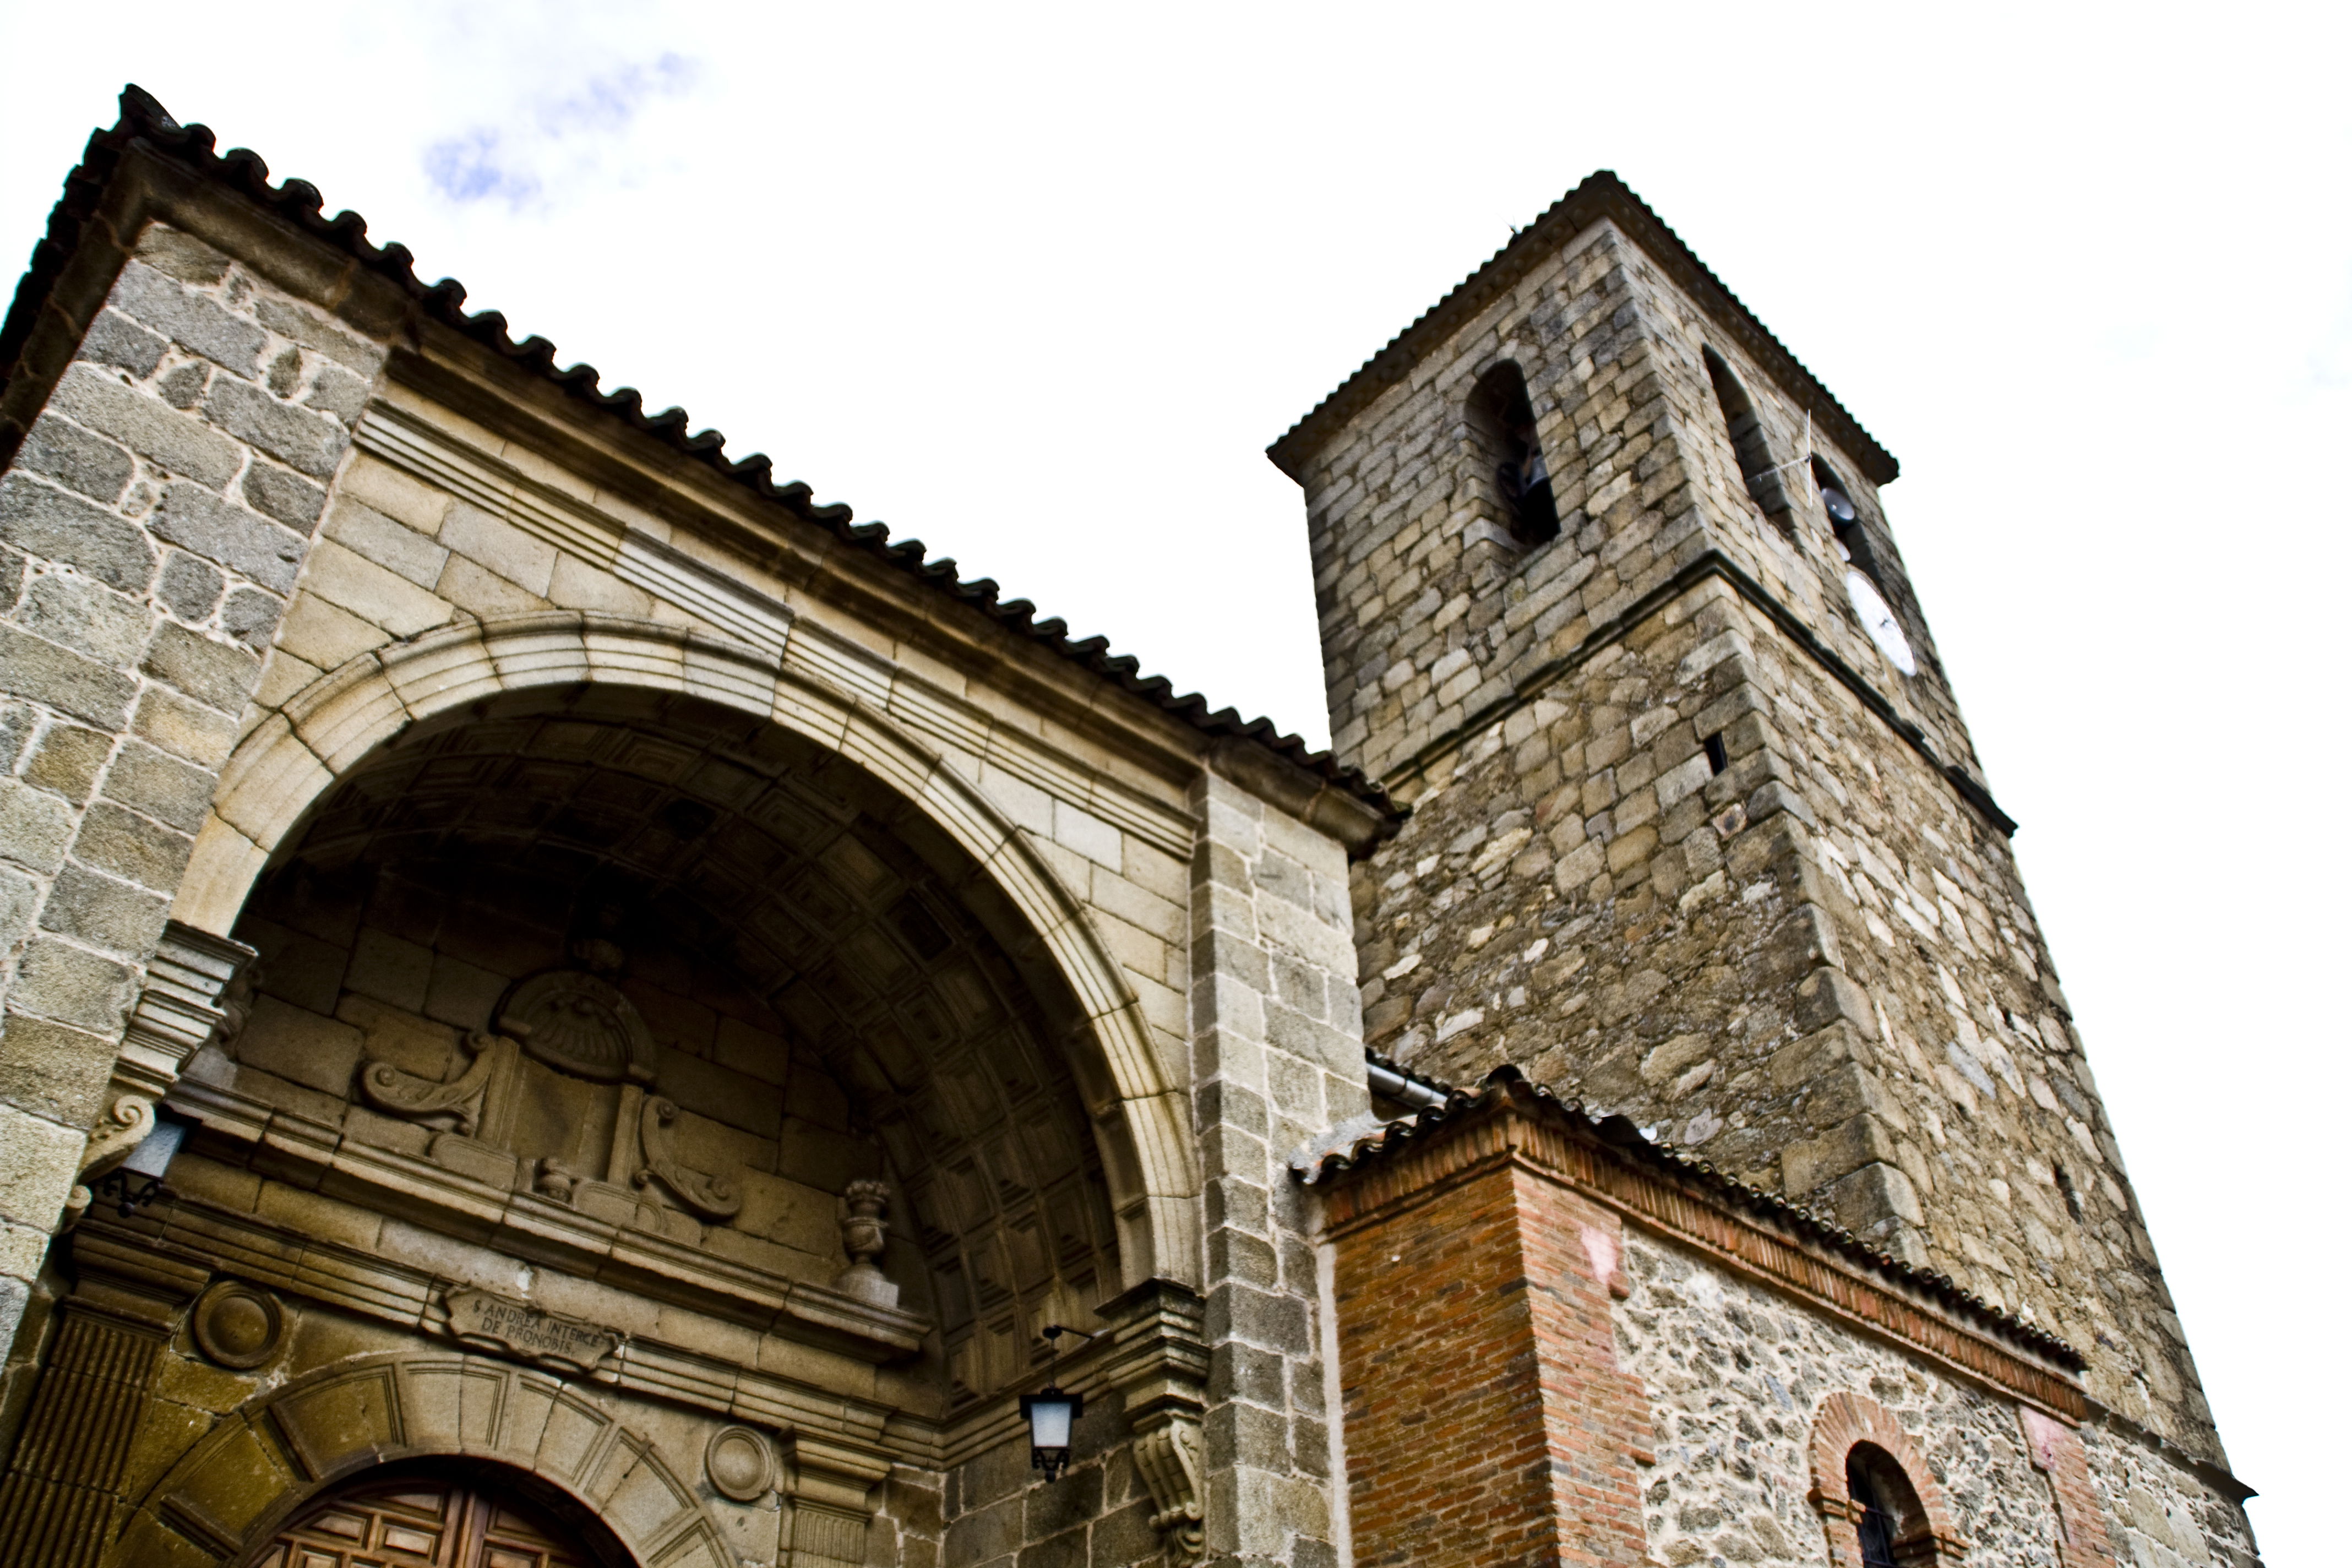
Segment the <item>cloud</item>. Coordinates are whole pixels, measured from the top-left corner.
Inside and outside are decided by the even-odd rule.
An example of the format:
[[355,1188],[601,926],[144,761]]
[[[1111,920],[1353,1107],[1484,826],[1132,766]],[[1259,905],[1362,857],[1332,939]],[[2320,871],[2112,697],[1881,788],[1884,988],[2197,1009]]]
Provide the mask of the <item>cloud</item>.
[[649,103],[687,95],[702,78],[698,61],[667,51],[649,62],[627,64],[599,72],[562,89],[527,95],[505,123],[479,122],[425,148],[423,169],[431,186],[457,205],[499,202],[513,209],[551,203],[585,178],[605,175],[614,154],[626,153],[628,134]]

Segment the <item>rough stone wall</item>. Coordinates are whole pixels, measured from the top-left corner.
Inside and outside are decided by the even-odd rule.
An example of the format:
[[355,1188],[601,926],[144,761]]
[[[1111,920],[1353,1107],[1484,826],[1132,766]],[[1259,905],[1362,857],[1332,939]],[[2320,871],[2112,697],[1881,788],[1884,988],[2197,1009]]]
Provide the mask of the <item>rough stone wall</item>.
[[1312,1221],[1304,1194],[1288,1178],[1288,1156],[1332,1125],[1368,1112],[1344,857],[1338,846],[1212,773],[1195,795],[1202,832],[1192,871],[1192,1098],[1204,1176],[1206,1331],[1213,1358],[1203,1433],[1208,1548],[1213,1556],[1315,1568],[1336,1563],[1321,1310]]
[[[1687,558],[1699,520],[1679,462],[1658,447],[1667,411],[1627,263],[1632,250],[1610,226],[1586,231],[1559,260],[1538,268],[1429,357],[1408,382],[1385,391],[1318,457],[1304,481],[1335,752],[1376,776],[1394,778],[1416,753],[1453,733],[1467,717],[1508,694],[1515,679],[1577,643]],[[1528,552],[1508,540],[1494,483],[1468,423],[1467,400],[1479,374],[1505,358],[1521,365],[1553,479],[1562,531],[1555,543]]]
[[2254,1561],[2255,1545],[2242,1508],[2155,1451],[2139,1436],[2095,1424],[2084,1432],[2092,1485],[2105,1503],[2107,1532],[2119,1559],[2138,1568],[2242,1568]]
[[[1872,488],[1857,463],[1815,440],[1854,499],[1873,567],[1921,664],[1907,679],[1875,647],[1849,602],[1834,535],[1801,466],[1769,517],[1750,494],[1701,353],[1716,347],[1755,403],[1775,463],[1802,460],[1805,416],[1640,252],[1603,224],[1520,281],[1331,437],[1305,474],[1336,733],[1342,754],[1389,778],[1415,816],[1355,877],[1368,1042],[1422,1072],[1468,1083],[1506,1059],[1566,1093],[1658,1126],[1723,1166],[1832,1208],[1845,1226],[2040,1322],[2095,1354],[2095,1394],[2210,1458],[2221,1453],[2180,1332],[2007,844],[1939,770],[1974,759]],[[1559,540],[1506,558],[1485,529],[1487,479],[1462,419],[1475,375],[1504,356],[1525,370],[1563,521]],[[1896,726],[1915,726],[1933,763]]]
[[1151,1525],[1152,1502],[1135,1465],[1126,1426],[1115,1397],[1089,1401],[1075,1431],[1069,1467],[1051,1484],[1031,1467],[1025,1433],[949,1469],[940,1496],[945,1526],[937,1559],[873,1555],[877,1565],[942,1562],[968,1568],[1128,1568],[1154,1562],[1164,1539]]
[[[1404,834],[1356,871],[1370,1044],[1439,1078],[1469,1082],[1507,1059],[1569,1096],[1627,1114],[1746,1177],[1822,1203],[1848,1226],[2032,1318],[2098,1357],[2091,1385],[2101,1400],[2182,1440],[2211,1442],[2209,1415],[2078,1038],[2072,1028],[2007,846],[1873,715],[1723,584],[1703,584],[1460,752],[1459,772],[1424,795]],[[1704,744],[1719,735],[1727,766],[1716,773]]]
[[113,1067],[123,1026],[243,710],[310,548],[327,495],[383,352],[190,236],[152,225],[143,234],[0,488],[0,986],[6,997],[5,1079],[0,1090],[0,1343],[12,1335]]
[[[1825,1554],[1822,1521],[1807,1501],[1813,1415],[1826,1396],[1844,1390],[1865,1394],[1893,1413],[1921,1448],[1953,1511],[1971,1564],[2058,1565],[2058,1515],[2049,1480],[2033,1468],[2015,1404],[1983,1393],[1640,1232],[1627,1233],[1623,1267],[1632,1290],[1617,1310],[1617,1356],[1649,1391],[1657,1435],[1656,1460],[1643,1477],[1651,1550],[1664,1563],[1814,1563]],[[2161,1563],[2116,1530],[2120,1521],[2181,1561],[2248,1568],[2257,1561],[2242,1510],[2134,1440],[2087,1428],[2094,1478],[2109,1508],[2108,1529],[2127,1562]]]

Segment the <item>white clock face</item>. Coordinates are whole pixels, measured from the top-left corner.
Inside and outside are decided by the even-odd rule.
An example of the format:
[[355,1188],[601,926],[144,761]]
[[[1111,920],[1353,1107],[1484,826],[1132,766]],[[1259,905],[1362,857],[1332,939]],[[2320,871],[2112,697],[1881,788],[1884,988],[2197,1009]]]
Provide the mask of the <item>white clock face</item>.
[[1888,660],[1906,677],[1916,675],[1916,658],[1895,616],[1872,581],[1858,569],[1849,569],[1845,575],[1849,595],[1864,626]]

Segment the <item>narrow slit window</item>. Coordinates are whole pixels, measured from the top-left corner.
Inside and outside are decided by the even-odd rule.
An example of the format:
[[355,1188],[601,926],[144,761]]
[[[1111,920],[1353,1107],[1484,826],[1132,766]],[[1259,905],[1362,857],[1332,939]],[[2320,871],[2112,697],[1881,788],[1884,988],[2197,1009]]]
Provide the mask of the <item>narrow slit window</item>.
[[1745,389],[1723,358],[1710,348],[1703,355],[1746,490],[1760,510],[1784,530],[1790,528],[1790,503],[1779,468],[1774,465],[1760,416]]
[[1515,362],[1505,361],[1489,369],[1479,380],[1470,398],[1470,423],[1492,468],[1493,479],[1509,531],[1522,545],[1534,546],[1557,538],[1560,526],[1551,479],[1537,432],[1537,421],[1522,372]]
[[1719,775],[1727,769],[1727,753],[1722,734],[1718,732],[1706,736],[1703,743],[1704,752],[1712,773]]

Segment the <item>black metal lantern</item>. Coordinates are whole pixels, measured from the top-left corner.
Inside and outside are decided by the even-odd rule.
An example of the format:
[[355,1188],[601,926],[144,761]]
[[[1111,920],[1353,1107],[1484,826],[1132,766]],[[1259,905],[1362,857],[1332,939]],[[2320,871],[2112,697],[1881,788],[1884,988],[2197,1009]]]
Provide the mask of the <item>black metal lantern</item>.
[[[1081,1394],[1058,1388],[1049,1374],[1049,1384],[1037,1393],[1023,1395],[1019,1401],[1022,1415],[1030,1428],[1033,1468],[1042,1470],[1048,1483],[1055,1479],[1068,1462],[1074,1428],[1084,1405]],[[1041,1329],[1055,1365],[1058,1362],[1058,1338],[1065,1333],[1076,1333],[1091,1341],[1097,1335],[1056,1324]]]
[[1033,1468],[1042,1470],[1048,1483],[1055,1479],[1068,1461],[1073,1430],[1083,1405],[1082,1395],[1064,1391],[1050,1384],[1040,1392],[1020,1397],[1020,1409],[1030,1428]]
[[92,1195],[113,1201],[119,1217],[129,1218],[135,1210],[171,1194],[162,1179],[185,1137],[189,1123],[159,1108],[153,1128],[118,1166],[95,1182]]

